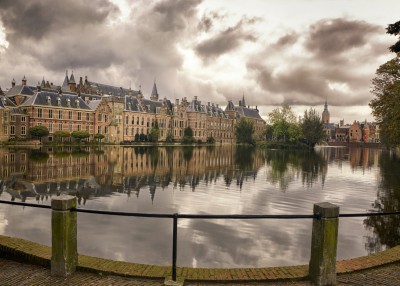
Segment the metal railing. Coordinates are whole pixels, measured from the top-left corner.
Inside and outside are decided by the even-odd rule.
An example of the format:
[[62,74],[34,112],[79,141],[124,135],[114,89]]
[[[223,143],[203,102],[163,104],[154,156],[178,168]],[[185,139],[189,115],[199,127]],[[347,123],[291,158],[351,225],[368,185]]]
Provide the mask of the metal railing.
[[[262,215],[240,214],[231,214],[226,215],[222,214],[218,215],[208,214],[183,214],[175,213],[171,214],[159,213],[137,213],[113,211],[96,210],[92,209],[70,208],[71,212],[95,214],[118,216],[154,218],[168,218],[173,220],[173,225],[172,264],[172,280],[176,282],[176,271],[177,253],[178,219],[241,219],[286,219],[314,219],[321,220],[321,215],[317,214],[307,215],[302,214],[294,215]],[[348,218],[351,217],[362,217],[379,216],[400,215],[400,211],[396,212],[392,212],[378,213],[374,212],[362,213],[355,213],[339,214],[338,217]],[[49,205],[40,205],[31,203],[8,201],[0,200],[0,204],[6,204],[13,205],[49,209],[53,208]]]

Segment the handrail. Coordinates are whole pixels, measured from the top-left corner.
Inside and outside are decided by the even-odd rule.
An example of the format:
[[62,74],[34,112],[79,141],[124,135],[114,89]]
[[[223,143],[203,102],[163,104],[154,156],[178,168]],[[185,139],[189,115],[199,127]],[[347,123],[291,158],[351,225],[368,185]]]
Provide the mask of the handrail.
[[[70,211],[75,212],[107,215],[120,216],[138,217],[157,218],[173,218],[173,232],[172,275],[173,281],[176,281],[176,271],[177,249],[177,242],[178,220],[179,218],[184,219],[311,219],[320,219],[320,216],[316,214],[310,215],[299,214],[295,215],[266,215],[244,214],[183,214],[175,213],[171,214],[159,213],[135,213],[115,211],[109,211],[89,209],[71,208]],[[400,215],[400,211],[398,212],[390,212],[378,213],[374,212],[364,213],[357,213],[339,214],[339,217],[364,217],[377,216]],[[30,203],[0,200],[0,203],[12,205],[51,209],[51,205],[42,205]]]

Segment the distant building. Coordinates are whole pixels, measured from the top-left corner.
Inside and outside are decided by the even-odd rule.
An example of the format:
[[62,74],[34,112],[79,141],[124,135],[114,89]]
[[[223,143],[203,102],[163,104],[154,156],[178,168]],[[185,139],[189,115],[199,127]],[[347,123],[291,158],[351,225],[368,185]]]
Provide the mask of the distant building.
[[324,106],[324,110],[322,114],[322,121],[324,124],[328,124],[330,121],[330,114],[328,110],[328,107],[327,100],[326,98]]

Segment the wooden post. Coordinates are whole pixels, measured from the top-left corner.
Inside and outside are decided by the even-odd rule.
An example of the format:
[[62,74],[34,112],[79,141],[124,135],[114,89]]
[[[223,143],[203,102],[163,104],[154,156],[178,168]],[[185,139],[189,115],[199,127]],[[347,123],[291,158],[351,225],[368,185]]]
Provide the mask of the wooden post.
[[336,285],[336,260],[338,235],[339,207],[330,203],[324,202],[322,203],[314,204],[314,214],[320,217],[313,219],[311,253],[311,257],[309,265],[309,273],[310,279],[314,284],[319,286],[332,285]]
[[63,195],[52,199],[51,203],[52,211],[52,247],[51,270],[51,275],[65,277],[75,272],[78,260],[77,247],[77,212],[70,212],[71,208],[75,208],[77,204],[76,201],[76,197],[67,195]]

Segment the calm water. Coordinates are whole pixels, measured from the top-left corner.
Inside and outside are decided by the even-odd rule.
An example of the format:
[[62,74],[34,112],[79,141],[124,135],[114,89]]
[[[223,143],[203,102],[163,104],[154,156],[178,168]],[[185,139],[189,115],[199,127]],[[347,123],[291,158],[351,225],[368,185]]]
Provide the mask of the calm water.
[[[227,146],[214,148],[148,147],[111,147],[94,150],[45,148],[40,150],[0,149],[0,199],[31,202],[41,204],[50,204],[51,198],[62,193],[77,194],[80,208],[133,212],[162,213],[226,214],[312,214],[313,203],[327,201],[339,205],[342,213],[377,211],[400,211],[400,158],[386,151],[374,149],[320,148],[314,152],[271,150],[254,150]],[[251,267],[307,264],[310,256],[311,220],[198,220],[180,219],[178,233],[178,266],[207,267]],[[119,260],[162,265],[171,265],[172,223],[171,219],[135,218],[117,217],[78,213],[78,247],[80,253]],[[380,251],[400,243],[400,217],[342,218],[339,225],[338,259],[346,259]],[[47,245],[51,245],[50,210],[15,206],[0,205],[0,234],[23,238]]]

